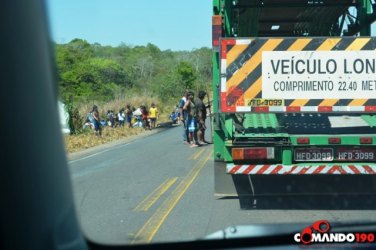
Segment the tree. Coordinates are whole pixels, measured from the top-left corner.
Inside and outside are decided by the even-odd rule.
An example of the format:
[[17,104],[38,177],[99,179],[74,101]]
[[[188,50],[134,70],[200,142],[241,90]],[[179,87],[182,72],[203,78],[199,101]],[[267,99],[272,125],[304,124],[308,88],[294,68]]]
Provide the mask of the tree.
[[123,43],[119,47],[103,46],[97,43],[91,44],[81,39],[75,39],[66,44],[56,44],[56,58],[59,76],[59,88],[62,99],[66,101],[69,96],[74,96],[75,102],[100,101],[106,101],[123,95],[127,92],[147,94],[162,99],[167,102],[179,98],[185,89],[197,90],[203,88],[211,80],[211,50],[207,48],[202,48],[191,51],[179,51],[175,52],[170,50],[161,51],[156,45],[149,43],[145,46],[130,46]]
[[178,75],[178,80],[181,85],[186,89],[192,89],[193,87],[194,82],[196,79],[197,78],[192,66],[187,62],[184,61],[179,63],[176,69],[176,71]]

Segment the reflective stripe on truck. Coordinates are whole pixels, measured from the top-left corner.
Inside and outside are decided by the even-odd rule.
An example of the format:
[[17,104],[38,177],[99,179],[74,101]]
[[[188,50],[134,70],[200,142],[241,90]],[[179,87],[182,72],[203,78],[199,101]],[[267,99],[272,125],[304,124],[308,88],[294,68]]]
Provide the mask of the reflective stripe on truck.
[[270,165],[248,165],[226,164],[226,172],[229,174],[234,174],[263,175],[278,174],[282,175],[291,174],[296,175],[319,174],[376,174],[376,165],[372,164],[365,165],[361,164],[331,164],[309,165],[284,165],[280,164]]

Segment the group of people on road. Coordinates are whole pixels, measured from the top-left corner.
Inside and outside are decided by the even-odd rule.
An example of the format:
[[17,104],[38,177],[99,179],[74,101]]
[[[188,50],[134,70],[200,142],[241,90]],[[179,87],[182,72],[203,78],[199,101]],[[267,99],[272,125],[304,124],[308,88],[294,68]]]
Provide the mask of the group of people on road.
[[134,114],[136,121],[133,125],[134,126],[142,127],[150,130],[156,128],[156,122],[159,117],[159,113],[157,108],[155,104],[153,102],[149,110],[145,105],[141,105],[137,110],[135,110],[133,114]]
[[114,128],[119,126],[121,127],[127,125],[128,128],[131,128],[135,126],[142,127],[146,129],[152,129],[156,127],[156,123],[159,116],[158,110],[155,104],[152,102],[150,110],[144,105],[142,105],[137,109],[128,104],[125,108],[121,108],[117,114],[114,113],[113,110],[108,110],[106,115],[108,120],[101,119],[99,111],[97,105],[93,105],[92,110],[88,114],[83,128],[92,128],[97,136],[102,136],[102,127],[107,126]]
[[[192,147],[197,147],[211,143],[205,140],[205,134],[206,126],[205,121],[207,117],[207,109],[210,109],[210,103],[205,104],[204,99],[207,94],[204,90],[200,90],[196,99],[193,91],[186,90],[178,105],[170,117],[175,123],[181,123],[183,128],[183,143],[189,145]],[[149,110],[145,105],[142,105],[137,109],[128,104],[125,108],[120,109],[116,115],[112,110],[107,110],[107,120],[100,120],[100,114],[96,105],[94,105],[88,117],[84,126],[89,126],[93,128],[97,136],[102,136],[102,127],[107,125],[111,127],[124,126],[126,123],[128,128],[137,127],[135,126],[141,127],[152,130],[151,129],[156,128],[157,119],[159,118],[159,113],[155,103],[152,103]]]
[[207,109],[210,108],[210,104],[205,105],[203,100],[207,94],[205,91],[201,90],[198,93],[198,98],[195,99],[194,92],[186,90],[183,97],[181,99],[179,104],[180,112],[180,120],[183,125],[183,143],[189,145],[192,147],[198,147],[204,145],[209,144],[209,142],[205,140],[205,133],[206,127],[205,122],[207,115]]

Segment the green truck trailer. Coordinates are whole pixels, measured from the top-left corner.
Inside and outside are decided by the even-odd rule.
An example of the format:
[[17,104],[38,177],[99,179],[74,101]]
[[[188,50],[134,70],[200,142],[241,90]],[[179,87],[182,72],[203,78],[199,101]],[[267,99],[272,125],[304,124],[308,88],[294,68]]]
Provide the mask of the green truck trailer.
[[375,21],[374,3],[367,0],[306,1],[294,0],[213,0],[213,89],[215,194],[220,196],[270,194],[345,193],[374,192],[376,173],[376,39],[371,36],[371,24]]

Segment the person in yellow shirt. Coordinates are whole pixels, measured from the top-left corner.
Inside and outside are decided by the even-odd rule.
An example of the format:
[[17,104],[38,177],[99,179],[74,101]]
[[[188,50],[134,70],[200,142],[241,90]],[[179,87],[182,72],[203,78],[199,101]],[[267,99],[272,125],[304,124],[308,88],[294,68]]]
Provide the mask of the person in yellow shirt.
[[149,116],[151,123],[151,129],[156,127],[156,121],[158,117],[158,111],[154,103],[153,104],[152,102],[151,107],[149,110]]

